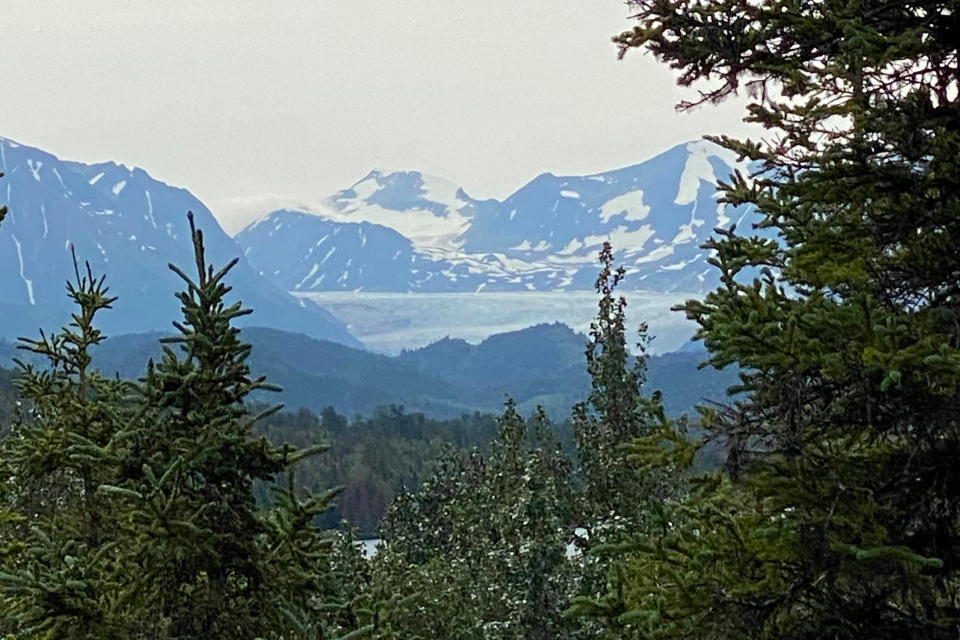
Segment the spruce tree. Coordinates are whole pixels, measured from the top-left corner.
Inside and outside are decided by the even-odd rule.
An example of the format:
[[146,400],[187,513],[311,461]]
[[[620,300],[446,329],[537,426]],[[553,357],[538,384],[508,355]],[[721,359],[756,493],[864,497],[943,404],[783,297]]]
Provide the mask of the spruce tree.
[[183,321],[174,323],[180,335],[165,339],[162,361],[150,364],[141,387],[143,409],[125,444],[124,478],[115,491],[128,497],[131,507],[128,541],[131,567],[138,567],[124,595],[145,604],[157,638],[311,638],[321,634],[315,614],[326,586],[322,559],[327,544],[312,520],[326,508],[335,491],[297,500],[290,480],[271,511],[263,511],[254,500],[253,485],[290,474],[296,461],[323,451],[325,447],[296,450],[288,446],[277,448],[252,435],[253,423],[279,406],[253,415],[244,402],[252,391],[274,389],[262,378],[252,378],[246,360],[252,347],[241,341],[233,320],[251,312],[239,302],[228,304],[225,299],[231,288],[223,281],[238,259],[217,270],[206,262],[202,233],[188,214],[195,253],[196,279],[170,264],[187,286],[177,296],[182,305]]
[[115,521],[121,510],[115,498],[99,490],[116,479],[117,457],[112,444],[132,415],[128,398],[131,385],[121,380],[105,378],[91,368],[91,350],[105,338],[93,324],[97,313],[109,308],[116,298],[110,297],[103,277],[94,277],[88,263],[83,277],[74,258],[76,280],[67,284],[68,295],[77,307],[70,325],[50,337],[41,332],[40,340],[22,339],[21,348],[40,358],[40,364],[19,361],[18,392],[27,406],[0,445],[4,477],[2,496],[6,511],[1,535],[7,546],[2,558],[2,609],[7,629],[14,637],[49,638],[125,638],[126,627],[118,617],[119,600],[115,578],[119,562]]
[[616,38],[623,52],[642,47],[678,71],[680,84],[698,88],[698,96],[683,106],[719,101],[742,90],[749,96],[748,118],[768,129],[764,142],[716,140],[754,163],[755,175],[734,175],[724,187],[725,202],[755,207],[777,239],[721,228],[708,244],[723,285],[704,299],[682,307],[698,325],[714,366],[741,365],[746,399],[724,411],[705,411],[705,425],[727,449],[727,474],[702,482],[696,499],[680,502],[671,529],[625,558],[633,570],[631,585],[619,595],[624,614],[652,637],[745,638],[955,638],[960,624],[960,489],[954,467],[960,448],[960,251],[960,106],[957,89],[960,4],[954,0],[845,2],[634,0],[638,26]]
[[[333,638],[363,630],[339,624],[331,628],[324,615],[327,598],[340,593],[329,552],[331,539],[314,525],[337,491],[302,496],[294,493],[293,465],[325,448],[274,447],[251,433],[254,421],[280,407],[253,414],[244,402],[252,391],[270,389],[263,378],[252,378],[246,360],[251,347],[241,341],[231,321],[249,311],[223,300],[231,289],[222,281],[236,260],[217,272],[205,263],[203,237],[190,220],[198,276],[195,280],[171,265],[186,281],[187,290],[179,294],[184,314],[179,336],[166,340],[162,362],[150,365],[141,384],[101,376],[91,366],[91,350],[105,338],[95,326],[95,315],[115,303],[101,278],[94,277],[88,265],[67,288],[78,309],[71,324],[58,333],[22,343],[40,363],[22,362],[18,386],[25,405],[11,432],[0,444],[0,633],[12,638],[154,640]],[[273,507],[268,509],[254,502],[254,482],[277,483]],[[168,345],[180,344],[180,355]]]

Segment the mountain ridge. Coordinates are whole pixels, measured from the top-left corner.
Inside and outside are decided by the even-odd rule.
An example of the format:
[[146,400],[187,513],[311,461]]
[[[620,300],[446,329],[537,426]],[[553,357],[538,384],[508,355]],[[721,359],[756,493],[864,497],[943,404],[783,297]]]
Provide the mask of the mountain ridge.
[[[112,294],[119,296],[112,313],[105,314],[103,329],[116,334],[165,329],[181,315],[174,293],[184,288],[182,281],[166,267],[169,262],[184,266],[193,265],[193,250],[186,219],[187,210],[192,211],[199,227],[203,230],[208,259],[221,266],[238,255],[241,259],[231,273],[231,300],[239,299],[257,311],[255,323],[274,326],[356,346],[362,346],[337,319],[310,300],[297,299],[256,273],[242,255],[242,249],[224,232],[210,210],[187,190],[157,180],[140,167],[131,168],[112,162],[89,164],[62,160],[48,152],[0,136],[0,170],[6,174],[0,182],[0,200],[10,208],[0,235],[0,264],[11,265],[12,275],[0,282],[0,303],[15,306],[22,323],[48,324],[58,313],[65,323],[70,311],[63,284],[74,274],[72,252],[82,261],[89,261],[95,273],[105,274]],[[250,325],[251,318],[241,318],[240,325]],[[5,326],[0,335],[12,338]]]
[[[315,211],[270,210],[234,236],[263,275],[294,292],[355,291],[432,292],[589,290],[593,286],[596,254],[604,240],[613,243],[618,259],[633,275],[628,286],[637,290],[704,293],[718,286],[718,275],[708,263],[710,254],[699,246],[719,227],[757,221],[751,209],[718,203],[717,182],[748,167],[731,152],[707,141],[683,143],[648,160],[618,169],[580,176],[558,176],[548,172],[536,176],[503,200],[474,200],[461,188],[444,180],[414,171],[387,173],[376,170],[325,200]],[[361,258],[328,236],[337,227],[344,238],[356,237],[363,222],[394,231],[393,250],[380,249],[376,238]],[[289,245],[324,239],[328,250],[334,246],[341,256],[336,261],[318,259],[315,250],[288,251]],[[377,270],[390,270],[390,280],[372,281],[365,275]],[[398,243],[404,244],[404,252],[396,254]]]
[[[254,400],[285,403],[291,410],[302,406],[316,412],[333,405],[340,413],[369,415],[380,407],[395,405],[436,417],[457,417],[467,412],[499,413],[508,394],[527,414],[541,404],[558,420],[567,417],[574,404],[585,399],[591,388],[584,357],[587,338],[561,323],[546,323],[519,330],[496,334],[476,344],[449,338],[390,357],[281,330],[254,326],[242,329],[241,338],[253,345],[249,361],[253,375],[266,375],[269,381],[283,388],[282,394],[259,393]],[[650,356],[646,392],[662,389],[666,409],[672,414],[691,413],[693,405],[703,398],[722,401],[727,387],[737,382],[736,372],[698,369],[706,354],[701,349]],[[93,365],[105,375],[134,379],[143,375],[148,361],[162,355],[160,338],[172,332],[152,332],[109,336],[92,351]],[[35,360],[29,353],[15,350],[14,346],[0,340],[0,366],[10,367],[12,356]]]

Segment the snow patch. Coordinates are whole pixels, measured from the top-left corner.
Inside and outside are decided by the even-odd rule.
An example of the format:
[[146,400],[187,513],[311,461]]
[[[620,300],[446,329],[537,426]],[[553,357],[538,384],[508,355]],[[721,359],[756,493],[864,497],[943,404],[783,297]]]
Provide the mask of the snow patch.
[[619,226],[604,235],[590,235],[583,239],[584,246],[588,247],[601,245],[605,241],[609,241],[615,250],[622,250],[637,251],[641,250],[645,244],[655,233],[650,225],[646,224],[635,230],[629,230],[624,226]]
[[19,263],[19,275],[25,284],[27,291],[29,303],[34,306],[36,305],[32,280],[27,278],[25,274],[24,262],[22,252],[22,248],[21,243],[15,235],[11,233],[11,237],[14,241]]
[[583,242],[577,239],[573,239],[558,253],[561,255],[571,255],[584,246]]
[[121,180],[113,185],[112,190],[114,196],[119,195],[121,191],[125,188],[126,184],[126,180]]
[[677,271],[682,269],[688,265],[692,260],[690,261],[682,261],[678,263],[667,265],[663,265],[659,268],[662,270],[669,271]]
[[578,192],[570,190],[560,190],[560,194],[562,197],[578,199],[580,198],[580,194]]
[[[674,202],[678,205],[686,205],[695,202],[699,190],[700,182],[704,180],[715,185],[719,182],[710,162],[710,158],[716,158],[728,166],[731,174],[736,170],[746,175],[749,171],[749,163],[745,161],[738,161],[737,154],[710,141],[702,140],[686,144],[686,149],[689,155],[682,174],[678,192]],[[722,178],[727,179],[729,175]]]
[[703,219],[696,218],[696,212],[697,206],[695,202],[691,216],[691,218],[689,223],[681,225],[680,229],[672,241],[672,244],[685,244],[695,239],[697,234],[692,230],[696,227],[702,226],[705,222]]
[[64,196],[65,198],[73,194],[66,186],[61,176],[56,167],[51,170],[57,178],[64,190],[65,191]]
[[152,201],[149,190],[145,190],[145,196],[148,207],[148,213],[149,219],[154,229],[156,229],[157,225],[153,213],[153,208]]
[[446,251],[455,251],[463,242],[459,239],[469,226],[471,220],[456,210],[448,209],[446,215],[438,216],[431,211],[424,209],[395,210],[376,205],[370,205],[354,200],[341,210],[327,214],[326,218],[339,222],[347,222],[354,223],[362,221],[389,227],[409,239],[419,249],[431,248]]
[[89,184],[94,185],[105,175],[103,171],[89,180]]
[[353,185],[351,189],[356,193],[358,198],[365,201],[380,189],[382,185],[380,183],[375,177],[369,177]]
[[626,213],[625,220],[630,221],[640,221],[646,219],[650,211],[650,207],[644,203],[643,198],[644,194],[643,190],[634,190],[610,199],[601,206],[600,217],[602,222],[607,223],[614,216]]
[[27,159],[27,164],[29,169],[32,174],[34,179],[39,182],[40,180],[39,172],[43,164],[42,162],[38,161],[36,163],[31,159]]
[[310,278],[314,276],[319,269],[319,264],[315,262],[313,266],[307,275],[302,278],[300,282],[295,285],[294,289],[298,289]]
[[451,182],[434,176],[420,174],[424,198],[430,201],[446,205],[452,209],[457,209],[468,204],[458,197],[459,187]]
[[635,264],[641,264],[662,259],[674,253],[674,247],[671,245],[664,245],[655,249],[649,253],[635,260]]
[[710,146],[701,142],[687,144],[686,148],[689,154],[682,173],[679,188],[674,203],[678,205],[687,205],[696,201],[701,181],[706,181],[715,185],[717,180],[709,160],[712,154]]

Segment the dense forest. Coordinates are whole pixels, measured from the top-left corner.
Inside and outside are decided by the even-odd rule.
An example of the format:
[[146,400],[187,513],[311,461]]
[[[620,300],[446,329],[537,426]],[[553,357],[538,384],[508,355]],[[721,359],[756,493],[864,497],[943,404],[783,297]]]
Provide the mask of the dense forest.
[[[568,429],[554,427],[545,411],[523,412],[509,399],[495,424],[480,416],[442,422],[387,409],[369,419],[370,438],[347,455],[329,451],[356,425],[334,411],[281,414],[261,402],[272,382],[250,374],[250,346],[233,322],[251,310],[224,302],[232,265],[208,265],[201,233],[189,218],[196,264],[170,266],[183,280],[177,329],[137,380],[99,374],[92,355],[104,339],[96,322],[113,304],[105,278],[79,263],[67,289],[76,309],[71,325],[21,344],[29,355],[15,375],[17,397],[0,450],[0,637],[48,639],[568,638],[845,639],[956,638],[960,632],[960,487],[955,464],[960,447],[960,26],[957,0],[633,0],[635,27],[615,37],[623,55],[640,48],[671,67],[693,97],[681,108],[706,107],[734,95],[747,96],[747,118],[766,129],[762,141],[718,139],[751,164],[723,185],[722,201],[753,207],[764,216],[760,229],[719,228],[705,247],[723,280],[719,289],[680,308],[697,326],[711,367],[738,367],[740,394],[725,405],[700,407],[696,423],[665,411],[663,395],[647,391],[646,326],[633,338],[617,288],[627,274],[606,244],[599,255],[598,306],[586,348],[587,397],[572,407]],[[353,533],[322,528],[333,503],[371,513],[385,493],[353,494],[333,486],[364,465],[385,468],[384,483],[407,485],[391,498],[376,529],[382,540],[375,556],[365,558]],[[378,445],[417,433],[433,460],[383,454]],[[329,486],[298,481],[326,456],[338,461]]]

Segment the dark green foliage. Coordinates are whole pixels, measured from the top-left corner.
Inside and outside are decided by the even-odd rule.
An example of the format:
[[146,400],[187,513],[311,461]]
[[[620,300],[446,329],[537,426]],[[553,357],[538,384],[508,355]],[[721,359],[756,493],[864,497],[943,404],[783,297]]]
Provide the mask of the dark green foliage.
[[6,436],[13,421],[17,407],[18,397],[14,384],[14,374],[6,369],[0,369],[0,439]]
[[123,605],[110,587],[118,564],[116,522],[120,508],[112,496],[99,494],[100,487],[115,480],[117,458],[110,444],[129,418],[129,383],[104,378],[90,368],[90,350],[104,339],[93,323],[97,313],[109,308],[115,298],[109,297],[103,279],[94,278],[88,264],[84,277],[76,270],[76,280],[67,284],[68,295],[78,307],[71,324],[52,336],[42,335],[40,340],[24,340],[21,348],[39,355],[49,366],[40,369],[24,363],[16,383],[28,409],[17,414],[10,435],[2,440],[4,480],[2,498],[8,515],[2,538],[7,545],[0,582],[4,590],[2,605],[9,632],[36,638],[84,638],[101,633],[106,637],[118,637],[108,622]]
[[393,611],[388,623],[378,628],[379,637],[536,638],[597,638],[603,630],[597,623],[564,613],[571,607],[597,607],[606,585],[622,583],[623,567],[610,564],[602,549],[622,542],[634,526],[648,526],[650,505],[669,495],[660,473],[639,474],[627,460],[626,446],[637,437],[670,428],[658,399],[648,399],[640,393],[646,359],[630,355],[625,338],[624,302],[614,294],[623,272],[613,268],[612,250],[607,244],[600,255],[602,269],[597,282],[600,303],[587,351],[588,372],[594,384],[588,402],[576,407],[573,422],[579,465],[576,469],[542,410],[526,421],[509,400],[489,453],[448,451],[416,493],[402,492],[394,500],[381,523],[382,547],[372,563],[372,580],[366,591],[372,600],[410,591],[410,606]]
[[[13,638],[329,638],[320,613],[326,597],[338,594],[330,579],[329,538],[313,524],[337,491],[315,492],[302,501],[295,492],[292,466],[326,448],[273,447],[253,434],[254,421],[273,410],[254,415],[243,402],[252,390],[269,388],[263,378],[251,378],[246,360],[251,347],[241,341],[231,321],[249,311],[222,301],[229,288],[222,282],[233,263],[218,271],[205,264],[202,237],[190,218],[198,268],[196,281],[171,265],[188,287],[179,295],[185,319],[175,325],[182,335],[164,342],[179,345],[179,354],[166,345],[159,365],[151,363],[141,384],[104,378],[90,369],[91,349],[104,339],[93,323],[95,314],[113,303],[102,283],[89,272],[67,288],[78,309],[72,324],[53,336],[24,341],[24,347],[47,360],[46,368],[23,363],[18,385],[28,407],[3,442],[0,529],[0,578],[3,632]],[[287,478],[267,511],[257,506],[253,492],[255,482],[272,482],[283,473]]]
[[336,528],[345,520],[363,535],[373,537],[381,517],[399,489],[419,486],[429,473],[432,466],[448,447],[463,451],[476,447],[487,447],[496,434],[496,420],[494,416],[475,414],[455,420],[434,420],[419,414],[406,413],[399,406],[380,409],[368,418],[357,418],[350,422],[329,406],[320,417],[304,409],[297,412],[278,412],[258,423],[256,431],[272,442],[288,442],[295,446],[305,446],[319,439],[330,444],[330,452],[299,463],[297,485],[310,492],[329,486],[343,486],[344,490],[334,506],[320,517],[318,523],[325,528]]
[[[701,87],[700,101],[718,101],[745,85],[752,97],[748,117],[770,130],[765,143],[721,141],[760,165],[756,177],[733,176],[724,200],[756,207],[780,241],[723,230],[707,246],[723,276],[723,287],[683,308],[698,323],[713,366],[742,365],[745,399],[728,411],[706,411],[704,424],[725,448],[728,475],[698,482],[691,495],[668,503],[669,524],[659,536],[640,537],[621,560],[631,570],[631,581],[617,597],[624,614],[650,637],[745,638],[952,638],[957,636],[960,556],[960,488],[953,466],[960,448],[960,287],[960,172],[960,109],[957,92],[960,3],[947,0],[796,3],[790,0],[687,1],[633,1],[639,26],[617,38],[623,48],[644,47],[679,71],[681,84]],[[677,446],[671,459],[641,442],[635,452],[642,467],[683,463],[684,447]]]

